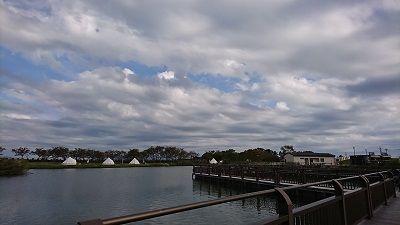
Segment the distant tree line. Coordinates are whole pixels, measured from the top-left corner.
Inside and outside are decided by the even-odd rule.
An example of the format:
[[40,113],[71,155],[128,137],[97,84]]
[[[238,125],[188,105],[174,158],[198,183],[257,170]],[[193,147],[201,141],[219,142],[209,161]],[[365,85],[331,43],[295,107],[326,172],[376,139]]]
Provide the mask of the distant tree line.
[[232,149],[227,150],[223,151],[209,151],[203,154],[201,157],[206,160],[210,160],[213,158],[217,160],[218,162],[223,161],[223,163],[227,163],[252,162],[276,162],[280,161],[280,158],[278,153],[277,152],[270,149],[256,148],[254,149],[250,149],[240,152],[236,152],[236,150]]
[[[127,150],[116,150],[100,151],[92,149],[82,148],[77,148],[71,149],[61,146],[54,147],[49,149],[39,148],[32,150],[26,147],[20,147],[11,150],[15,155],[24,158],[29,155],[36,156],[38,160],[58,160],[65,159],[68,157],[72,157],[80,161],[85,161],[98,162],[103,160],[108,157],[117,161],[126,161],[135,158],[142,162],[145,161],[157,162],[164,161],[189,160],[195,160],[199,162],[205,162],[215,158],[218,162],[223,161],[223,163],[257,162],[277,162],[281,160],[286,153],[295,151],[292,145],[285,145],[281,147],[279,152],[269,149],[260,148],[248,149],[244,151],[238,152],[234,149],[230,149],[221,151],[207,151],[199,158],[199,154],[193,151],[186,151],[182,148],[171,146],[152,146],[142,151],[135,148]],[[5,149],[0,146],[0,156]]]
[[[171,146],[153,146],[145,150],[141,151],[139,149],[119,150],[98,151],[93,149],[79,148],[71,149],[62,146],[58,146],[49,149],[39,148],[32,150],[26,147],[19,147],[11,150],[14,154],[16,156],[23,158],[30,156],[36,156],[38,160],[63,160],[70,156],[80,161],[94,161],[96,162],[101,161],[108,157],[118,161],[131,160],[136,157],[140,161],[171,161],[198,158],[198,153],[191,151],[186,151],[182,148]],[[0,146],[0,156],[5,149]]]

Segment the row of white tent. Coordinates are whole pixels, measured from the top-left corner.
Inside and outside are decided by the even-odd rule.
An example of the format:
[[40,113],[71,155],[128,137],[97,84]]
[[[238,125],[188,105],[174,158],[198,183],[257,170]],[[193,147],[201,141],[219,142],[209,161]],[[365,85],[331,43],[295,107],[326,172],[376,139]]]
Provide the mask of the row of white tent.
[[[78,162],[74,159],[70,157],[68,157],[63,163],[62,161],[62,165],[76,165],[77,163]],[[110,158],[108,158],[101,164],[104,165],[115,165],[114,161]],[[136,165],[140,164],[138,160],[135,158],[131,160],[129,164]]]
[[[63,163],[62,161],[62,165],[76,165],[77,163],[78,162],[74,159],[70,157],[68,157]],[[114,161],[110,158],[108,158],[101,164],[104,165],[115,165]],[[140,164],[140,162],[135,158],[131,160],[129,164],[136,165]],[[210,164],[216,164],[219,162],[214,158],[209,161]],[[221,161],[218,163],[222,163],[222,159]]]

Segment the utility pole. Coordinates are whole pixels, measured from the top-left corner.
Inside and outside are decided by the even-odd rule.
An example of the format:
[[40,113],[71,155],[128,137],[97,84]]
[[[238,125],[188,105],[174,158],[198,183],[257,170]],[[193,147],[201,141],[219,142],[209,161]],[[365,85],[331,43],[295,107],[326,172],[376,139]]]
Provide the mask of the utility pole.
[[355,150],[355,146],[353,146],[354,155],[353,153],[354,157],[356,154]]

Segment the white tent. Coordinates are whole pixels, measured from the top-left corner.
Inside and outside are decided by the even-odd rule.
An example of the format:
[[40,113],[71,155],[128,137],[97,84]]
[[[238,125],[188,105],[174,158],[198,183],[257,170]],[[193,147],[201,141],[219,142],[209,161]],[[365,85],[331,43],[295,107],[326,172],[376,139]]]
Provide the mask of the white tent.
[[115,165],[115,164],[113,160],[109,158],[108,158],[101,164],[104,165]]
[[131,160],[129,164],[135,164],[136,165],[140,164],[138,160],[135,158]]
[[62,161],[62,165],[76,165],[77,164],[76,160],[70,157],[68,157],[63,163]]
[[217,164],[218,163],[215,159],[214,157],[212,160],[211,159],[209,163],[212,164]]

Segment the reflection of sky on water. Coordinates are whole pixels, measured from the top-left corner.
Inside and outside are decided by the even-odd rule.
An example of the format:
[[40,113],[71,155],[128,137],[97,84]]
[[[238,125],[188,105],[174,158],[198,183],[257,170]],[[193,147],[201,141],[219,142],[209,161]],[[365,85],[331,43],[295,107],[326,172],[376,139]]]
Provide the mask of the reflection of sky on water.
[[[262,188],[254,188],[244,187],[240,185],[236,185],[218,184],[206,181],[194,180],[193,183],[193,191],[194,195],[199,195],[201,196],[206,195],[210,196],[214,198],[218,198],[228,196],[236,195],[249,192],[262,190]],[[226,203],[227,204],[244,209],[246,212],[248,211],[252,213],[257,212],[257,214],[270,215],[276,214],[276,199],[272,196],[266,196],[264,197],[255,197],[237,201]]]
[[[163,168],[136,168],[90,169],[44,170],[30,170],[27,175],[14,177],[0,177],[0,208],[5,210],[0,210],[0,225],[51,225],[55,224],[62,225],[76,224],[77,221],[98,218],[106,218],[142,212],[213,199],[253,191],[254,189],[243,189],[239,186],[231,185],[219,185],[214,183],[194,181],[191,179],[192,167],[167,167]],[[195,225],[218,224],[224,225],[237,224],[249,224],[264,220],[275,212],[274,199],[259,197],[217,205],[144,221],[131,224],[188,224]]]

